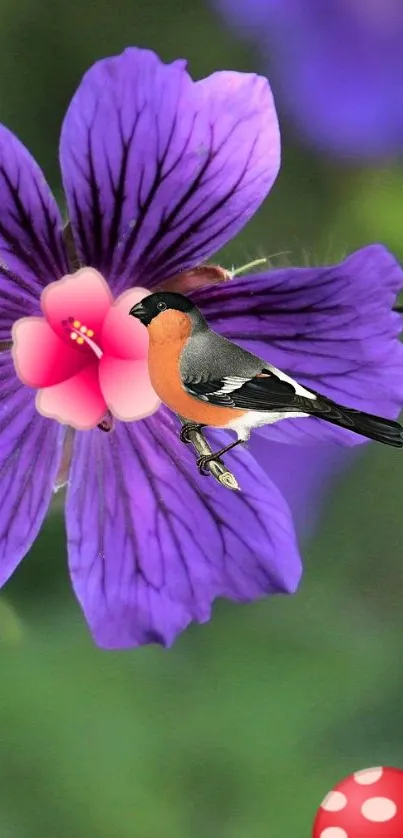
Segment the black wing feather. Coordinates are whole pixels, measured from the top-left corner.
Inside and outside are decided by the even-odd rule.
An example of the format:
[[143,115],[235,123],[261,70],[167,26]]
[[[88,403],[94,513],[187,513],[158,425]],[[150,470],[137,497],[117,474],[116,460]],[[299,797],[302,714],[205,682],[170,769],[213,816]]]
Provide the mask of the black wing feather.
[[[296,394],[295,388],[292,384],[281,379],[269,370],[263,370],[261,375],[241,382],[239,387],[232,387],[232,383],[237,378],[230,376],[228,378],[204,381],[185,380],[184,384],[187,391],[195,397],[212,404],[242,409],[249,409],[258,411],[287,410],[293,411],[312,410],[312,400]],[[224,391],[228,383],[231,388],[229,391]]]

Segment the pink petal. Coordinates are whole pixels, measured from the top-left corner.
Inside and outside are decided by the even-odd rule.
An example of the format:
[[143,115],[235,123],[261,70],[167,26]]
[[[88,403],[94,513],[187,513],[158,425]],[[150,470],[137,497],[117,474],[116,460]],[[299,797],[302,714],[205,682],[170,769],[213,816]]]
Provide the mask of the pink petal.
[[94,269],[85,267],[73,274],[67,275],[60,280],[49,285],[41,295],[41,306],[47,320],[56,334],[66,340],[66,331],[61,322],[71,317],[94,331],[94,340],[98,342],[100,329],[107,313],[113,302],[113,297],[105,280],[99,272]]
[[13,325],[12,336],[13,340],[12,355],[16,371],[20,380],[28,386],[36,388],[46,387],[57,384],[76,374],[88,363],[88,357],[80,352],[71,341],[71,346],[61,341],[50,327],[46,320],[40,317],[27,317],[19,320]]
[[107,406],[100,391],[98,372],[98,363],[94,363],[73,377],[66,381],[39,391],[36,398],[36,408],[42,415],[55,419],[63,424],[67,424],[79,430],[88,430],[95,427],[100,422],[107,410]]
[[105,354],[114,356],[123,359],[138,360],[146,358],[148,353],[148,336],[147,329],[137,320],[129,315],[130,308],[151,293],[145,289],[136,287],[120,295],[109,310],[104,322],[101,333],[100,342]]
[[117,418],[123,421],[134,421],[154,413],[158,408],[160,404],[158,397],[153,389],[149,378],[147,361],[143,360],[132,361],[119,359],[104,355],[99,364],[99,379],[102,393],[110,409]]

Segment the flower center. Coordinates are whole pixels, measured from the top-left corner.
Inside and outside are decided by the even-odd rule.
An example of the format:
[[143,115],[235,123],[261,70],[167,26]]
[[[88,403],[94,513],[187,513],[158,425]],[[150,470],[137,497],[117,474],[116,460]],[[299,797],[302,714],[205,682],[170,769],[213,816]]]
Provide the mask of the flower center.
[[69,317],[67,320],[63,320],[62,324],[66,332],[69,336],[76,346],[88,345],[98,359],[102,358],[104,353],[97,343],[92,339],[95,335],[94,331],[73,317]]

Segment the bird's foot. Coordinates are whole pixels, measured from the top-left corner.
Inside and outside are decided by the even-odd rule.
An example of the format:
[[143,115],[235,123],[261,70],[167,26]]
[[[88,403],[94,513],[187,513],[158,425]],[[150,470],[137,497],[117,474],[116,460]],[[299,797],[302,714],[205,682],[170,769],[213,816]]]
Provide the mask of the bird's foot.
[[180,433],[180,439],[183,443],[188,444],[192,443],[189,437],[189,432],[194,431],[200,431],[203,425],[194,423],[187,423],[182,426]]
[[201,475],[206,476],[210,476],[211,472],[207,467],[208,463],[215,462],[220,465],[223,465],[223,463],[215,453],[211,455],[203,455],[198,458],[196,463],[198,468]]

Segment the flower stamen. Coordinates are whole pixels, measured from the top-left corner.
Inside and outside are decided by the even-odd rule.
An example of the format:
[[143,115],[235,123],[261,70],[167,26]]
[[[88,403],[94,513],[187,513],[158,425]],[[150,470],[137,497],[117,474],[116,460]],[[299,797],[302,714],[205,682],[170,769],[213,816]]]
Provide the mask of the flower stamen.
[[79,346],[86,344],[90,347],[98,359],[101,359],[103,355],[103,351],[92,338],[95,334],[93,330],[89,328],[78,320],[70,316],[67,320],[63,320],[62,324],[68,333],[71,339]]

